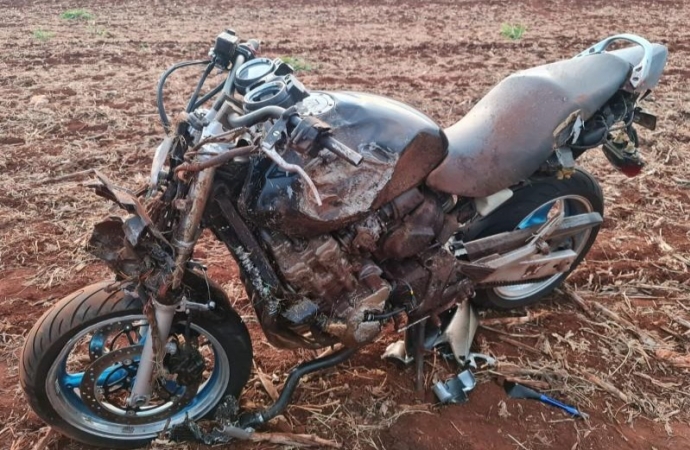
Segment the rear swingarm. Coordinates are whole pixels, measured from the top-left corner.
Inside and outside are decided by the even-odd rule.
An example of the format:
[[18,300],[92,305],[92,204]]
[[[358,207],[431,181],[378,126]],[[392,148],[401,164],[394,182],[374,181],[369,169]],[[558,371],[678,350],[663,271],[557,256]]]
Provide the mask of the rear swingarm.
[[583,231],[600,225],[604,220],[598,212],[593,212],[564,218],[557,217],[543,225],[507,232],[468,242],[464,244],[467,258],[471,261],[470,266],[476,265],[492,269],[482,276],[472,277],[477,286],[501,283],[511,283],[535,280],[561,273],[567,272],[578,257],[577,253],[569,249],[552,251],[550,248],[558,247],[561,243]]

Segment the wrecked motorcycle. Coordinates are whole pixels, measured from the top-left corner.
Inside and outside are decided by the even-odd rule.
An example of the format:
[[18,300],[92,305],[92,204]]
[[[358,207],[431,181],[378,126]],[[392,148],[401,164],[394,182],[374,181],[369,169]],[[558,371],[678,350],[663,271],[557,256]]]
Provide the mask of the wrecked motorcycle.
[[[230,29],[217,37],[209,59],[176,64],[163,74],[158,87],[158,108],[167,135],[154,154],[149,185],[136,193],[120,187],[96,171],[95,192],[119,205],[126,213],[95,225],[88,249],[111,268],[116,278],[84,287],[54,305],[32,328],[21,355],[21,383],[31,406],[41,419],[67,436],[89,444],[121,448],[143,446],[161,433],[185,422],[212,416],[227,436],[242,436],[284,411],[302,375],[340,364],[378,336],[387,322],[406,334],[397,356],[417,360],[419,383],[424,351],[445,342],[462,365],[472,356],[460,329],[468,327],[468,304],[510,308],[533,304],[554,290],[578,266],[595,240],[603,215],[602,191],[593,176],[575,165],[586,150],[601,146],[610,163],[630,177],[643,170],[635,125],[653,129],[657,120],[637,105],[660,80],[667,56],[666,48],[634,35],[613,35],[570,59],[517,72],[498,84],[456,124],[446,129],[406,104],[373,94],[308,90],[286,62],[260,57],[258,40],[242,41]],[[276,403],[264,410],[240,412],[237,400],[251,372],[252,346],[246,326],[222,288],[207,277],[204,266],[192,256],[202,229],[208,229],[231,252],[266,339],[277,348],[333,349],[291,372]],[[162,102],[165,79],[178,68],[198,64],[206,67],[180,120],[171,123]],[[201,96],[206,77],[216,68],[228,73],[223,83]],[[608,52],[610,44],[622,41],[636,44]]]

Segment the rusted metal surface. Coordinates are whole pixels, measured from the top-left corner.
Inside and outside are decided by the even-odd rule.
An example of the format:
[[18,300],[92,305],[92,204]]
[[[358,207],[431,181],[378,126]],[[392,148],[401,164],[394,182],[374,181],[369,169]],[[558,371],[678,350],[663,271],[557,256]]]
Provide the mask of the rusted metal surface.
[[323,205],[318,205],[311,194],[305,192],[301,179],[290,174],[282,176],[270,167],[253,167],[250,180],[243,191],[240,207],[244,215],[254,222],[263,223],[286,234],[297,237],[313,237],[325,233],[341,229],[362,219],[374,211],[372,206],[379,192],[383,189],[393,173],[398,155],[371,144],[365,144],[358,149],[364,160],[357,168],[329,152],[321,152],[319,157],[308,162],[303,156],[293,151],[286,152],[284,159],[304,166],[304,171],[313,182],[320,196]]
[[[213,232],[226,246],[239,264],[241,279],[256,312],[258,320],[267,339],[271,344],[281,348],[320,348],[335,344],[337,340],[321,332],[310,323],[291,323],[287,317],[293,317],[298,311],[292,308],[298,303],[285,290],[265,252],[230,200],[229,192],[223,186],[215,191],[207,213],[207,220]],[[311,307],[304,303],[303,308]],[[305,336],[310,331],[310,336]]]
[[112,200],[128,212],[139,216],[144,222],[146,226],[150,226],[152,221],[144,207],[135,196],[135,195],[125,189],[114,184],[105,175],[98,171],[94,170],[96,176],[101,184],[90,185],[95,189],[97,194],[105,198]]
[[[267,244],[284,278],[303,298],[298,298],[288,305],[288,309],[309,310],[317,319],[317,312],[326,319],[322,326],[324,332],[334,336],[347,345],[361,345],[372,340],[380,331],[380,324],[375,322],[365,322],[366,313],[383,311],[390,292],[390,285],[380,277],[382,270],[374,263],[345,252],[338,242],[328,234],[307,240],[293,240],[278,232],[262,232],[262,237]],[[312,304],[318,305],[318,312],[311,308]]]
[[438,200],[428,195],[421,204],[414,209],[395,229],[385,236],[381,244],[380,254],[385,257],[397,259],[403,259],[423,252],[442,230],[444,220],[444,216]]
[[356,277],[356,269],[336,241],[329,235],[324,235],[302,242],[293,242],[284,235],[278,232],[263,232],[262,236],[267,244],[284,277],[294,287],[313,296],[318,303],[323,299],[334,299],[345,293],[354,291],[358,284]]
[[[529,241],[532,231],[521,231],[492,240],[469,243],[470,261],[460,261],[441,245],[457,226],[458,218],[444,213],[444,204],[449,198],[418,189],[425,176],[445,155],[445,139],[435,123],[395,102],[374,107],[370,97],[354,97],[326,114],[342,114],[332,117],[335,136],[357,149],[363,161],[356,167],[328,152],[300,153],[290,148],[272,147],[268,158],[252,158],[238,179],[215,180],[216,169],[237,156],[247,156],[257,149],[252,145],[228,150],[227,146],[204,141],[196,146],[195,160],[175,167],[175,174],[195,173],[189,185],[161,206],[174,210],[172,237],[166,249],[147,246],[147,251],[168,257],[151,264],[137,252],[113,248],[112,241],[129,242],[131,250],[148,230],[156,234],[155,226],[135,197],[104,182],[102,191],[136,216],[125,224],[104,223],[97,238],[100,256],[118,266],[121,273],[142,274],[148,266],[158,268],[144,281],[164,304],[169,294],[178,290],[199,235],[202,217],[229,249],[240,266],[241,275],[266,336],[275,346],[318,348],[338,342],[357,347],[374,339],[380,333],[382,313],[405,309],[412,321],[426,320],[440,325],[439,314],[473,295],[473,280],[497,280],[505,265],[522,277],[542,276],[569,261],[542,254],[539,261],[528,262],[530,256],[539,253],[539,244]],[[373,130],[363,118],[347,118],[344,110],[362,111],[361,102],[389,119],[388,128]],[[285,170],[299,166],[324,200],[320,206],[307,191],[305,181]],[[494,252],[507,251],[524,246],[506,260],[489,256]],[[228,135],[233,138],[245,130],[231,130]]]
[[115,274],[125,278],[135,277],[146,270],[146,263],[134,250],[130,245],[126,245],[126,240],[123,228],[124,222],[118,218],[109,218],[95,225],[88,243],[87,249],[90,253],[106,263]]
[[280,154],[286,163],[301,167],[317,189],[323,204],[319,205],[307,191],[311,189],[302,179],[292,174],[282,174],[273,166],[261,161],[254,161],[249,180],[242,193],[239,209],[251,222],[260,223],[294,237],[312,237],[338,230],[361,220],[408,190],[423,183],[428,172],[442,160],[446,153],[445,141],[439,126],[426,116],[399,102],[367,94],[351,93],[326,93],[336,105],[318,117],[330,126],[334,137],[357,152],[362,159],[357,167],[323,149],[315,158],[289,149]]
[[[435,324],[439,322],[438,315],[474,294],[473,284],[464,273],[464,264],[458,260],[441,246],[426,251],[416,257],[398,261],[388,261],[383,265],[388,279],[399,280],[404,280],[404,285],[414,292],[415,304],[410,306],[408,302],[402,302],[409,310],[408,315],[412,321],[428,318]],[[392,301],[395,305],[399,300],[393,297]]]
[[[215,167],[211,167],[199,173],[196,178],[192,182],[187,195],[187,209],[181,213],[181,217],[173,236],[173,245],[175,249],[175,268],[173,272],[170,287],[174,290],[179,289],[187,263],[191,257],[198,235],[200,231],[199,227],[213,186],[213,182],[215,174]],[[214,143],[207,146],[212,147]]]
[[257,150],[257,146],[246,146],[228,150],[228,151],[202,161],[183,163],[175,168],[175,173],[184,180],[184,173],[188,172],[191,173],[199,172],[209,168],[219,166],[226,163],[235,158],[248,155]]
[[[173,247],[153,223],[145,208],[133,194],[115,185],[104,175],[95,170],[100,183],[93,185],[97,194],[115,202],[131,215],[128,219],[108,218],[95,226],[87,248],[95,256],[106,262],[113,272],[125,278],[142,279],[142,283],[152,292],[156,292],[168,282],[167,278],[174,264],[170,252]],[[142,240],[146,233],[150,233],[151,238]],[[154,271],[155,267],[163,270]]]

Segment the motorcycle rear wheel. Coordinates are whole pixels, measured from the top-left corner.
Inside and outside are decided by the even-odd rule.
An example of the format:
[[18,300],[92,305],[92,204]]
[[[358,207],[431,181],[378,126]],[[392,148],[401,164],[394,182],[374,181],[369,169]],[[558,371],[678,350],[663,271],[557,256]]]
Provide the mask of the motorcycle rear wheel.
[[160,380],[149,405],[143,408],[127,408],[126,400],[134,380],[147,324],[140,299],[120,287],[113,288],[113,281],[107,281],[88,286],[66,297],[43,315],[29,333],[21,355],[20,381],[30,406],[42,420],[66,436],[86,444],[110,448],[134,448],[147,445],[166,427],[183,421],[186,415],[195,420],[211,414],[222,399],[229,394],[237,398],[249,377],[252,359],[251,341],[244,323],[233,310],[217,308],[213,311],[196,312],[187,328],[187,316],[183,314],[176,316],[169,342],[177,342],[177,351],[183,348],[186,337],[190,338],[203,362],[203,372],[197,382],[191,385],[173,380]]
[[[554,213],[568,216],[591,212],[597,212],[604,216],[604,202],[601,188],[593,176],[581,168],[577,168],[570,178],[559,180],[555,178],[538,179],[515,191],[513,197],[491,214],[481,221],[474,234],[474,239],[545,223]],[[529,283],[483,289],[478,291],[474,300],[476,304],[507,310],[531,305],[540,301],[563,283],[570,273],[580,264],[595,241],[600,227],[584,231],[569,240],[569,247],[579,255],[568,272],[554,275],[545,280]]]

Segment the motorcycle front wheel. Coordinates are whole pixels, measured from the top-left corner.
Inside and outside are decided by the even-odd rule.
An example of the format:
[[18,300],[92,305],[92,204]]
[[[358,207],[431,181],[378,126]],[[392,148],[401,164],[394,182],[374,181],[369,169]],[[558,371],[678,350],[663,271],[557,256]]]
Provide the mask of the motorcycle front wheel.
[[[577,168],[570,178],[560,180],[552,177],[534,180],[514,192],[513,197],[478,224],[473,239],[485,237],[504,232],[544,224],[556,214],[566,217],[595,211],[604,216],[604,202],[601,188],[595,178],[583,169]],[[572,249],[578,255],[569,271],[536,282],[494,287],[477,291],[475,302],[480,305],[486,305],[501,309],[510,309],[527,306],[538,302],[557,288],[582,261],[595,241],[600,227],[598,226],[581,232],[552,250]]]
[[68,437],[90,445],[112,448],[134,448],[146,445],[167,427],[183,422],[186,416],[193,420],[209,415],[226,395],[237,398],[249,377],[252,359],[251,341],[245,325],[234,311],[220,307],[212,311],[195,311],[190,321],[185,314],[177,314],[166,345],[166,354],[163,364],[169,375],[155,380],[151,399],[146,406],[131,408],[127,402],[135,377],[148,325],[141,300],[120,286],[108,281],[88,286],[64,298],[40,318],[27,337],[21,356],[20,380],[30,406],[42,420]]

